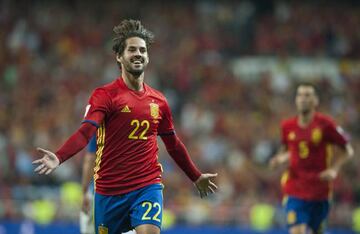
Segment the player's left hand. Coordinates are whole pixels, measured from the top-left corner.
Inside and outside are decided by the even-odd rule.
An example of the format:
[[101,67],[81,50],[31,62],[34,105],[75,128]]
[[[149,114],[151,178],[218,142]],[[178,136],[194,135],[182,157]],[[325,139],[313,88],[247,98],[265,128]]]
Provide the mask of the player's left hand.
[[217,173],[213,174],[201,174],[201,176],[199,177],[195,183],[195,185],[197,188],[200,194],[201,199],[202,198],[207,196],[208,194],[213,193],[217,190],[217,186],[210,180],[217,177]]
[[337,177],[338,173],[337,169],[329,168],[321,172],[319,176],[321,180],[327,181],[331,181],[335,179]]

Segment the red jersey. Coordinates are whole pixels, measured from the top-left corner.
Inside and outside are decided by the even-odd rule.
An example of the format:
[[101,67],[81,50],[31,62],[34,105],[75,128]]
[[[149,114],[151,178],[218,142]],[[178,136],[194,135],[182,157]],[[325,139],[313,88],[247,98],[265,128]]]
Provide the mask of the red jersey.
[[290,154],[290,162],[289,167],[284,184],[284,193],[291,196],[306,200],[325,200],[329,198],[330,188],[330,183],[319,179],[319,174],[329,166],[331,154],[331,145],[335,144],[341,147],[345,147],[347,140],[343,132],[340,127],[337,127],[332,119],[320,113],[315,113],[313,119],[309,125],[304,128],[299,126],[297,117],[292,118],[282,122],[282,143],[287,146],[287,148]]
[[[126,193],[148,185],[160,182],[162,169],[158,161],[158,156],[157,135],[168,134],[174,134],[174,129],[171,114],[166,98],[158,91],[144,84],[144,92],[138,92],[128,88],[121,77],[111,83],[95,90],[91,95],[84,119],[85,122],[90,122],[98,127],[97,134],[97,141],[96,162],[94,179],[96,192],[105,195],[117,195]],[[106,113],[104,119],[99,119],[96,112],[100,112]]]

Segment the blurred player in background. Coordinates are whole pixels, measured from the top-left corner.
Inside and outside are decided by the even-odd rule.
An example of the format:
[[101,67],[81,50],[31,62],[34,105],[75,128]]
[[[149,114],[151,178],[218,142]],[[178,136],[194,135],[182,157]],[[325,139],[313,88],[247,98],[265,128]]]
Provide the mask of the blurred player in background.
[[39,164],[35,170],[40,174],[49,174],[62,163],[74,155],[86,146],[93,135],[97,132],[97,145],[94,181],[95,192],[94,201],[94,214],[95,230],[97,234],[113,234],[135,229],[137,234],[160,233],[162,218],[163,203],[161,177],[162,168],[158,161],[157,135],[161,136],[168,152],[177,164],[194,183],[202,198],[213,192],[218,188],[211,180],[218,174],[202,174],[193,163],[184,145],[175,133],[171,112],[166,99],[162,94],[144,83],[144,71],[149,61],[148,48],[153,41],[154,35],[142,26],[141,21],[131,20],[125,20],[114,28],[115,35],[113,48],[116,56],[116,60],[121,67],[121,75],[115,81],[95,90],[90,97],[89,104],[86,108],[85,117],[80,127],[65,143],[56,153],[38,148],[43,157],[32,163]]
[[[93,136],[90,141],[87,148],[87,152],[84,157],[82,172],[82,182],[83,200],[82,209],[80,212],[80,217],[79,221],[80,227],[80,234],[94,234],[95,232],[93,220],[93,209],[94,185],[93,181],[96,152],[97,147],[96,142],[96,136]],[[133,230],[125,233],[128,234],[136,234]]]
[[[315,87],[313,85],[304,83],[298,86],[295,99],[298,115],[282,122],[281,128],[282,140],[282,146],[277,155],[271,159],[270,166],[273,167],[289,162],[288,170],[283,176],[282,181],[287,222],[290,234],[304,234],[309,232],[317,234],[323,233],[324,227],[329,211],[329,201],[331,193],[331,183],[337,176],[341,167],[347,160],[353,156],[353,149],[341,128],[337,126],[331,118],[315,111],[319,102]],[[340,155],[336,155],[333,162],[331,161],[333,145],[340,149]]]
[[88,149],[84,159],[82,171],[82,182],[83,200],[82,209],[80,212],[80,230],[81,234],[94,234],[93,213],[92,208],[94,192],[94,186],[93,181],[95,161],[96,155],[95,155],[97,147],[96,144],[96,136],[93,136],[90,141],[88,145]]

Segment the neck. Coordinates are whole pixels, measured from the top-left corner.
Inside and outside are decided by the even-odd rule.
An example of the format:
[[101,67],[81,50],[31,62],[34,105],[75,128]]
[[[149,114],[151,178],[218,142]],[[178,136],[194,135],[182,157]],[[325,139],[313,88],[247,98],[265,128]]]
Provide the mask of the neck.
[[142,91],[144,90],[143,85],[144,77],[144,73],[138,76],[134,76],[134,75],[126,71],[124,70],[126,69],[122,69],[122,77],[127,87],[132,90],[138,91]]
[[301,113],[298,115],[299,119],[298,117],[298,122],[301,127],[305,127],[309,125],[312,120],[315,113],[315,111],[310,111],[305,113]]

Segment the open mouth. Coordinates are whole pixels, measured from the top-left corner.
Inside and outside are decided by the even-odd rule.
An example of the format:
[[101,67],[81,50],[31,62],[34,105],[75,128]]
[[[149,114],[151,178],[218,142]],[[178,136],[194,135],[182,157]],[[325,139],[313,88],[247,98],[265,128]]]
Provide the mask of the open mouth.
[[144,60],[142,59],[134,59],[130,61],[132,62],[130,63],[136,64],[134,65],[139,65],[144,63]]

